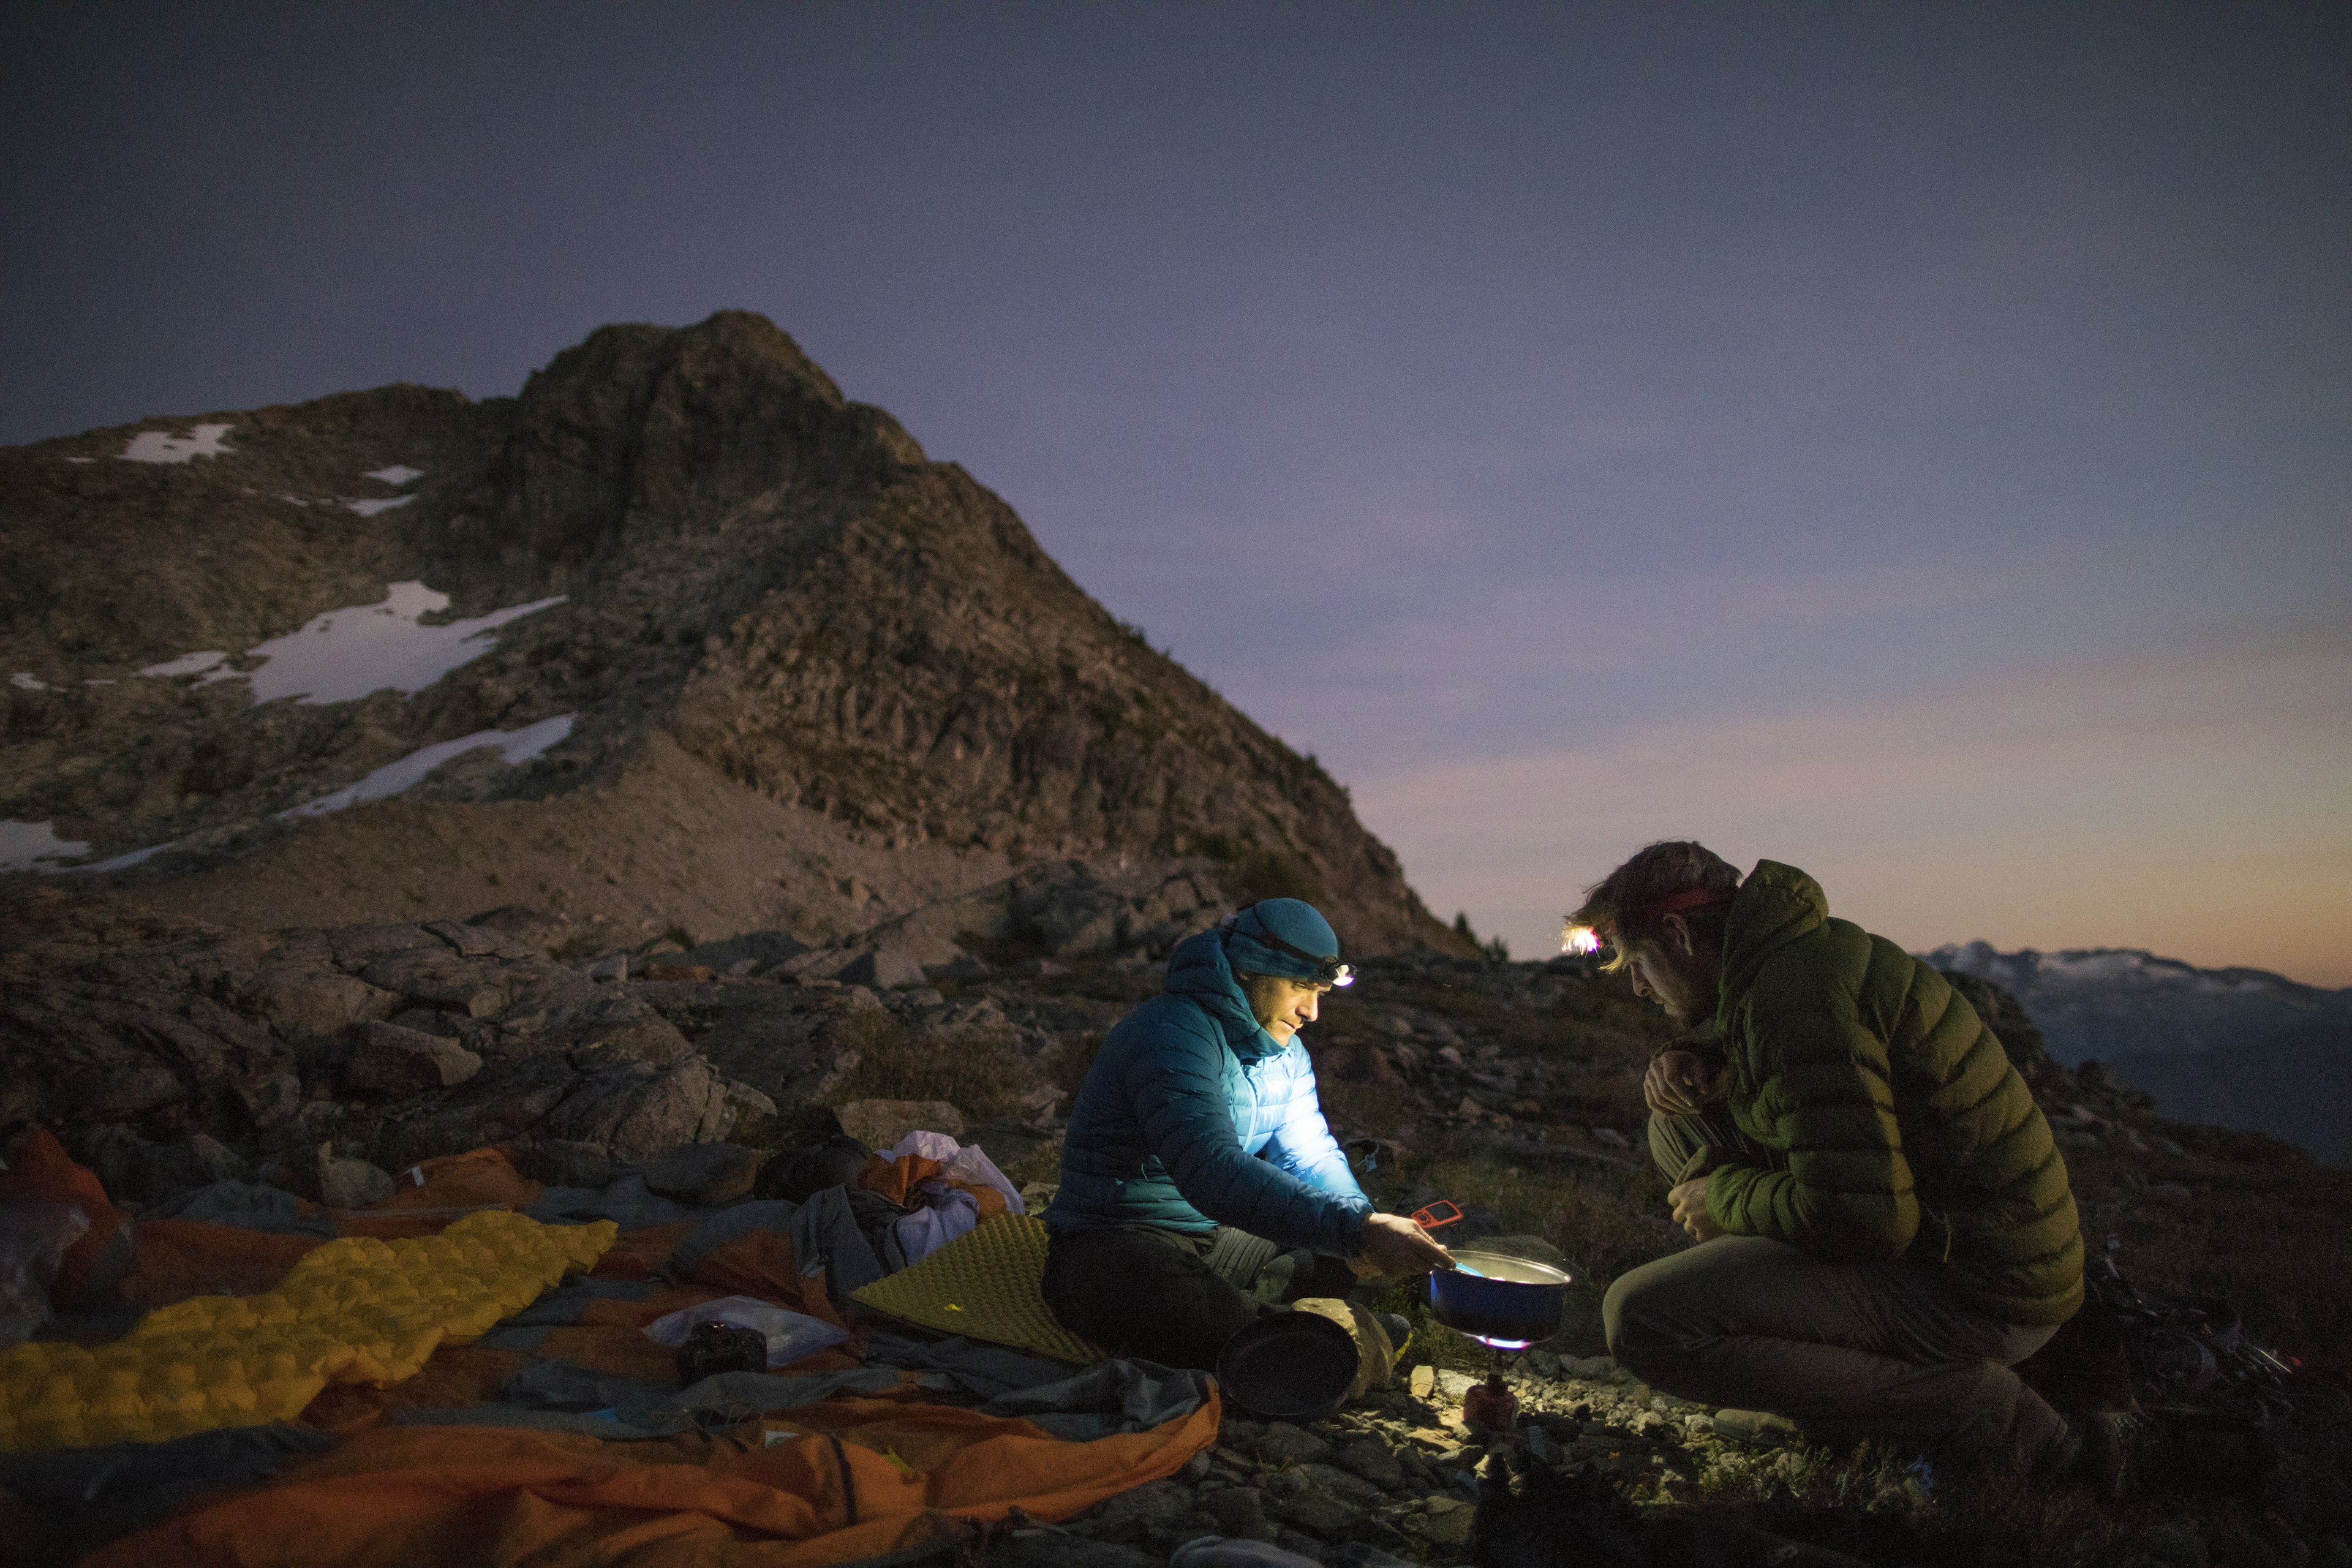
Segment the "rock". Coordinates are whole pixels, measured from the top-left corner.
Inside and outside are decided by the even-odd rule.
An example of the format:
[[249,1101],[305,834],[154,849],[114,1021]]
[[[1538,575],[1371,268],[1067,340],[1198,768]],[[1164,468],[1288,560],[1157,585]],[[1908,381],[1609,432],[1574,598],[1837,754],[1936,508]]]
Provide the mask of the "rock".
[[202,1132],[170,1143],[153,1143],[139,1138],[128,1126],[109,1123],[80,1152],[112,1200],[151,1207],[185,1191],[224,1180],[251,1182],[254,1171],[246,1160],[222,1142]]
[[614,1179],[621,1170],[605,1145],[568,1140],[548,1139],[517,1145],[517,1167],[526,1177],[553,1186],[603,1188]]
[[[1432,1499],[1431,1511],[1417,1522],[1418,1533],[1433,1546],[1457,1550],[1468,1544],[1475,1521],[1475,1510],[1451,1499]],[[1440,1511],[1439,1503],[1449,1503],[1455,1505],[1449,1510]]]
[[1320,1463],[1328,1461],[1334,1456],[1331,1445],[1322,1438],[1292,1423],[1276,1421],[1268,1423],[1255,1443],[1259,1460],[1278,1464]]
[[434,921],[424,923],[423,929],[444,942],[465,958],[521,956],[528,951],[523,944],[493,927],[446,921]]
[[656,962],[646,964],[640,978],[646,982],[662,984],[696,984],[711,982],[717,979],[717,972],[708,965],[670,963]]
[[331,1209],[360,1209],[392,1195],[396,1185],[389,1173],[363,1159],[337,1156],[332,1142],[322,1142],[311,1149],[293,1153],[285,1167],[299,1192]]
[[914,1131],[928,1131],[961,1138],[967,1126],[961,1113],[949,1102],[876,1100],[854,1100],[835,1109],[843,1131],[872,1150],[887,1150]]
[[606,953],[581,966],[580,973],[592,981],[617,983],[626,981],[629,971],[629,955],[625,952],[616,951]]
[[1374,1436],[1363,1436],[1340,1446],[1335,1456],[1337,1464],[1376,1489],[1392,1489],[1402,1484],[1404,1478],[1403,1464],[1389,1446]]
[[533,955],[546,957],[562,936],[566,923],[560,918],[523,905],[507,905],[476,915],[465,923],[469,926],[489,930],[507,938]]
[[1480,1380],[1462,1372],[1447,1369],[1435,1373],[1435,1395],[1441,1402],[1451,1405],[1458,1405],[1464,1397]]
[[400,996],[358,978],[330,971],[270,969],[254,977],[238,992],[238,1005],[262,1018],[281,1037],[291,1041],[331,1037],[359,1020],[388,1018],[399,1005]]
[[860,984],[880,989],[922,984],[925,979],[923,965],[914,952],[901,948],[885,948],[859,953],[833,975],[846,984]]
[[482,966],[450,952],[440,941],[433,940],[432,948],[394,952],[372,960],[361,976],[373,985],[395,993],[409,1003],[477,1018],[489,1016],[506,1005],[509,992]]
[[1425,1401],[1433,1396],[1436,1384],[1436,1373],[1434,1368],[1427,1364],[1418,1364],[1412,1369],[1409,1378],[1409,1391],[1413,1398]]
[[691,1055],[664,1068],[639,1062],[625,1062],[592,1072],[546,1115],[543,1135],[606,1146],[618,1160],[643,1161],[683,1144],[722,1137],[732,1117],[722,1084],[699,1055]]
[[990,1548],[986,1559],[988,1568],[1164,1568],[1164,1559],[1129,1544],[1084,1539],[1061,1529],[1015,1531],[1008,1539]]
[[746,933],[719,941],[702,943],[687,951],[682,956],[688,963],[705,965],[725,975],[761,973],[810,950],[806,944],[782,931],[768,931]]
[[751,1085],[733,1079],[724,1080],[723,1088],[730,1101],[737,1107],[739,1114],[745,1113],[772,1117],[778,1115],[778,1107],[773,1099]]
[[1129,1543],[1143,1542],[1156,1525],[1192,1511],[1194,1501],[1189,1489],[1171,1480],[1159,1480],[1119,1493],[1087,1511],[1082,1521],[1087,1534],[1097,1540]]
[[1308,1533],[1328,1540],[1343,1539],[1364,1521],[1365,1511],[1360,1505],[1336,1497],[1314,1485],[1302,1483],[1279,1497],[1268,1488],[1269,1511],[1276,1518]]
[[1310,1461],[1295,1467],[1287,1473],[1339,1499],[1363,1505],[1377,1504],[1383,1496],[1381,1489],[1360,1476],[1333,1464]]
[[369,1021],[352,1027],[341,1078],[347,1091],[366,1098],[397,1098],[467,1082],[482,1069],[482,1058],[455,1040],[388,1023]]
[[726,1142],[687,1144],[665,1153],[645,1167],[642,1174],[648,1188],[658,1194],[699,1206],[721,1207],[748,1195],[765,1156],[762,1152]]
[[1731,1408],[1717,1410],[1713,1417],[1715,1433],[1720,1439],[1765,1446],[1771,1446],[1795,1438],[1798,1430],[1794,1423],[1784,1417],[1771,1413]]
[[1228,1536],[1269,1542],[1276,1539],[1273,1523],[1265,1511],[1263,1492],[1255,1486],[1234,1486],[1201,1495],[1200,1506],[1215,1520],[1219,1530]]
[[588,1053],[596,1053],[600,1060],[625,1058],[664,1066],[695,1053],[679,1030],[648,1003],[636,995],[604,997],[588,1015],[575,1021],[574,1059],[587,1065]]
[[302,1108],[302,1091],[300,1082],[291,1071],[278,1071],[231,1083],[230,1088],[251,1126],[265,1130],[277,1126],[295,1116]]

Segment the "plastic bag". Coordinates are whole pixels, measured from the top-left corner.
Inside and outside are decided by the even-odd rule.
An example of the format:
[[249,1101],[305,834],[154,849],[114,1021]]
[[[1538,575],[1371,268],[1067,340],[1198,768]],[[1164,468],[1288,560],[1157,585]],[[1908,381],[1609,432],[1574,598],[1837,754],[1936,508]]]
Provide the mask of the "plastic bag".
[[767,1340],[767,1364],[771,1367],[782,1366],[848,1341],[853,1336],[846,1329],[749,1297],[730,1296],[670,1313],[646,1325],[643,1331],[656,1342],[673,1351],[682,1346],[697,1323],[716,1321],[761,1331]]
[[12,1345],[27,1339],[55,1316],[50,1293],[65,1252],[90,1228],[88,1213],[79,1205],[41,1198],[19,1196],[0,1200],[0,1346]]
[[910,1154],[940,1162],[941,1176],[992,1188],[1005,1198],[1008,1211],[1017,1215],[1026,1212],[1022,1196],[979,1145],[959,1145],[954,1138],[941,1133],[919,1131],[908,1134],[885,1154],[892,1160]]

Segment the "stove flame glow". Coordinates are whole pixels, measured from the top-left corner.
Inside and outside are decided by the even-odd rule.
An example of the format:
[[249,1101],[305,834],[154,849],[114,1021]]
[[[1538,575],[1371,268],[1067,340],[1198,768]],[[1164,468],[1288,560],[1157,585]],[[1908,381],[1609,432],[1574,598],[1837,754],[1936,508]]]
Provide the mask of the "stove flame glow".
[[1598,952],[1602,945],[1598,932],[1593,927],[1583,925],[1569,925],[1562,930],[1561,952],[1582,956],[1588,956]]

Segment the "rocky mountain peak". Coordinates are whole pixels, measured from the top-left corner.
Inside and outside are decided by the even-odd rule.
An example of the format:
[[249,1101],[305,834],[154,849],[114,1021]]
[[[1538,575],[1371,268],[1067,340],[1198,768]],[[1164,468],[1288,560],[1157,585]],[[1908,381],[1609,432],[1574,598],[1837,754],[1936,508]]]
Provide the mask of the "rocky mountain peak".
[[609,326],[561,353],[511,400],[394,387],[272,409],[154,421],[0,452],[5,784],[0,789],[18,869],[48,876],[96,865],[150,903],[239,924],[457,917],[521,901],[635,931],[790,930],[817,942],[992,883],[1042,858],[1126,874],[1193,868],[1231,894],[1293,892],[1320,900],[1357,947],[1454,946],[1332,781],[1108,614],[1050,560],[1010,507],[954,464],[935,464],[885,411],[852,401],[771,321],[729,310],[691,327]]

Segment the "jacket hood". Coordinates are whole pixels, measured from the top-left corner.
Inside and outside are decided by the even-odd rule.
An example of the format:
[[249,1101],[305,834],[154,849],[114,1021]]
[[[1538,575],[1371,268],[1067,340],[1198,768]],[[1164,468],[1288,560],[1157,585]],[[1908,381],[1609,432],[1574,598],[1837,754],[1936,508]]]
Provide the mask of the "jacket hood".
[[1725,934],[1725,957],[1720,995],[1724,1005],[1746,991],[1763,962],[1784,946],[1822,928],[1830,918],[1825,894],[1814,879],[1795,867],[1760,859],[1738,888],[1728,910]]
[[1225,953],[1222,931],[1213,929],[1186,939],[1171,952],[1164,987],[1168,994],[1185,997],[1202,1008],[1219,1026],[1229,1046],[1244,1062],[1280,1053],[1285,1048],[1258,1025]]

